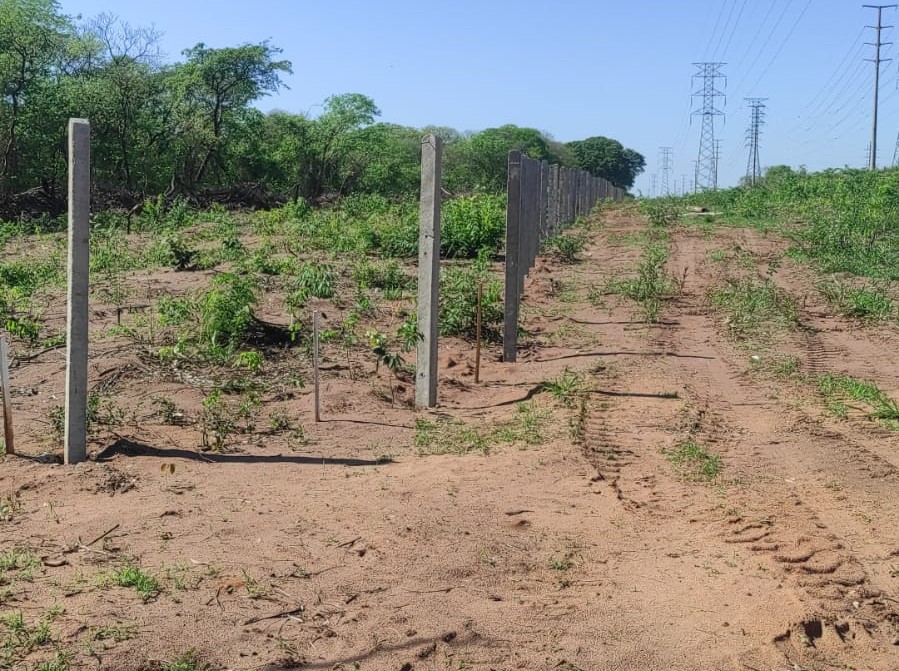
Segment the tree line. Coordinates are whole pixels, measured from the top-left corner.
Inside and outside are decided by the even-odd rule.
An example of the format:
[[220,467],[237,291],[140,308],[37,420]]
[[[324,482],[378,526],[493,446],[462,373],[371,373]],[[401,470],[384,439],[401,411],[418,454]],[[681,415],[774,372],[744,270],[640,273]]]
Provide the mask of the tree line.
[[505,188],[507,152],[516,148],[529,156],[583,169],[628,189],[646,165],[643,156],[602,135],[564,144],[535,129],[508,125],[466,133],[443,127],[414,128],[383,122],[374,100],[354,92],[330,97],[317,117],[277,110],[265,114],[253,106],[262,98],[278,93],[292,66],[280,49],[268,42],[213,49],[202,43],[183,51],[181,61],[165,63],[160,50],[160,34],[151,28],[135,28],[108,14],[85,20],[65,16],[56,0],[0,0],[0,198],[38,187],[52,194],[64,191],[66,179],[66,131],[68,117],[87,117],[92,123],[92,153],[95,185],[102,191],[148,197],[161,194],[190,196],[202,190],[256,183],[275,193],[314,201],[331,194],[365,192],[398,198],[418,191],[420,138],[430,131],[445,141],[444,178],[446,188],[453,193],[500,192]]

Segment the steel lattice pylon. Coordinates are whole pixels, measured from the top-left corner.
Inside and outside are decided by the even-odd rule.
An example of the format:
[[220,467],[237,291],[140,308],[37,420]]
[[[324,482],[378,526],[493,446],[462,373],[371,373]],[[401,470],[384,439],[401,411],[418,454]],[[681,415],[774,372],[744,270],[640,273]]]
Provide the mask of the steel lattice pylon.
[[696,178],[696,189],[701,190],[717,189],[717,156],[715,140],[715,116],[724,116],[724,112],[716,106],[716,99],[725,97],[724,93],[717,88],[717,80],[725,78],[721,69],[727,64],[720,62],[693,63],[698,69],[693,78],[694,88],[692,96],[701,100],[699,107],[692,111],[692,116],[701,116],[701,133]]
[[746,175],[747,180],[752,186],[756,185],[761,176],[761,165],[759,151],[759,141],[761,130],[765,120],[766,98],[745,98],[751,112],[750,126],[747,132],[747,144],[750,149]]
[[670,176],[673,165],[673,152],[672,147],[660,147],[659,161],[661,176],[661,183],[659,195],[666,196],[670,195]]

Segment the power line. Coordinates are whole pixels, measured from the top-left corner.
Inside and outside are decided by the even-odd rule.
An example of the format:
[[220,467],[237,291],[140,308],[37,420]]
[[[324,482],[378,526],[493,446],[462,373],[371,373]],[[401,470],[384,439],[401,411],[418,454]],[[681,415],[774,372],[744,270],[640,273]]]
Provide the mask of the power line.
[[747,4],[749,0],[743,0],[742,4],[739,11],[724,49],[721,55],[723,59],[728,53],[735,34]]
[[751,90],[755,90],[759,85],[774,63],[779,56],[783,49],[789,41],[811,5],[813,0],[807,0],[806,4],[803,8],[787,35],[786,37],[753,86]]
[[738,92],[742,84],[748,77],[766,50],[781,24],[788,10],[792,4],[793,0],[788,1],[776,22],[773,28],[768,34],[760,49],[750,65],[745,72],[735,88]]
[[709,41],[706,47],[705,52],[706,59],[710,57],[710,50],[716,34],[717,33],[724,10],[728,3],[728,0],[723,0],[713,29],[709,36]]
[[826,103],[828,99],[826,94],[836,88],[851,70],[853,64],[858,65],[857,57],[865,46],[860,40],[866,28],[862,27],[851,43],[849,48],[839,65],[835,68],[830,77],[823,86],[801,111],[805,111],[811,109],[808,116],[812,116],[820,107]]
[[747,61],[753,46],[759,38],[763,29],[777,4],[778,0],[772,0],[771,4],[749,43],[745,52],[738,62],[743,63]]
[[715,58],[719,53],[720,47],[723,41],[724,37],[726,33],[735,9],[737,4],[737,0],[734,0],[731,6],[730,11],[727,19],[720,35],[714,51],[713,50],[712,57]]

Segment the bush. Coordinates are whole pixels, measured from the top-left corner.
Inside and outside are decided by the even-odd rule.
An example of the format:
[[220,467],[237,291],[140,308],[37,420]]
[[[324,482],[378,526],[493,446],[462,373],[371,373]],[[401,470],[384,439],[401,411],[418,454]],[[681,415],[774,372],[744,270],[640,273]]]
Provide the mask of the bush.
[[499,325],[503,319],[503,312],[501,300],[502,290],[502,283],[488,271],[486,258],[483,254],[474,265],[466,267],[451,267],[441,273],[439,330],[441,335],[474,338],[476,331],[478,286],[483,283],[482,320],[484,338],[496,340],[499,336]]
[[443,257],[473,258],[482,250],[496,251],[504,241],[506,218],[506,195],[481,194],[476,196],[451,200],[443,204],[442,213],[441,249]]

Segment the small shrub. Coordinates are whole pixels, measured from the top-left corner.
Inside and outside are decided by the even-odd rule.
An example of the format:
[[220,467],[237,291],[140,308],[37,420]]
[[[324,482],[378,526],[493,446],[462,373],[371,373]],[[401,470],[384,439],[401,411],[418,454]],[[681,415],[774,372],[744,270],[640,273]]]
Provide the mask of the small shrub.
[[483,334],[486,339],[497,339],[499,335],[499,326],[503,318],[501,298],[502,284],[487,271],[486,259],[482,260],[468,267],[451,267],[442,272],[440,282],[439,329],[441,335],[473,338],[476,334],[478,285],[483,284],[482,315]]
[[551,254],[563,263],[576,263],[578,254],[582,253],[586,247],[587,239],[583,234],[563,234],[550,237],[544,243],[544,251]]
[[481,194],[472,197],[453,199],[444,203],[442,209],[441,240],[441,252],[444,257],[471,258],[476,257],[483,249],[492,252],[498,249],[504,240],[506,222],[505,195]]
[[720,455],[709,452],[705,446],[691,439],[679,442],[674,449],[664,451],[665,457],[689,480],[712,480],[720,473],[722,466]]
[[156,596],[160,591],[160,586],[158,580],[153,576],[133,565],[127,565],[117,570],[111,575],[112,581],[116,584],[123,587],[130,587],[134,588],[144,601],[148,601]]

